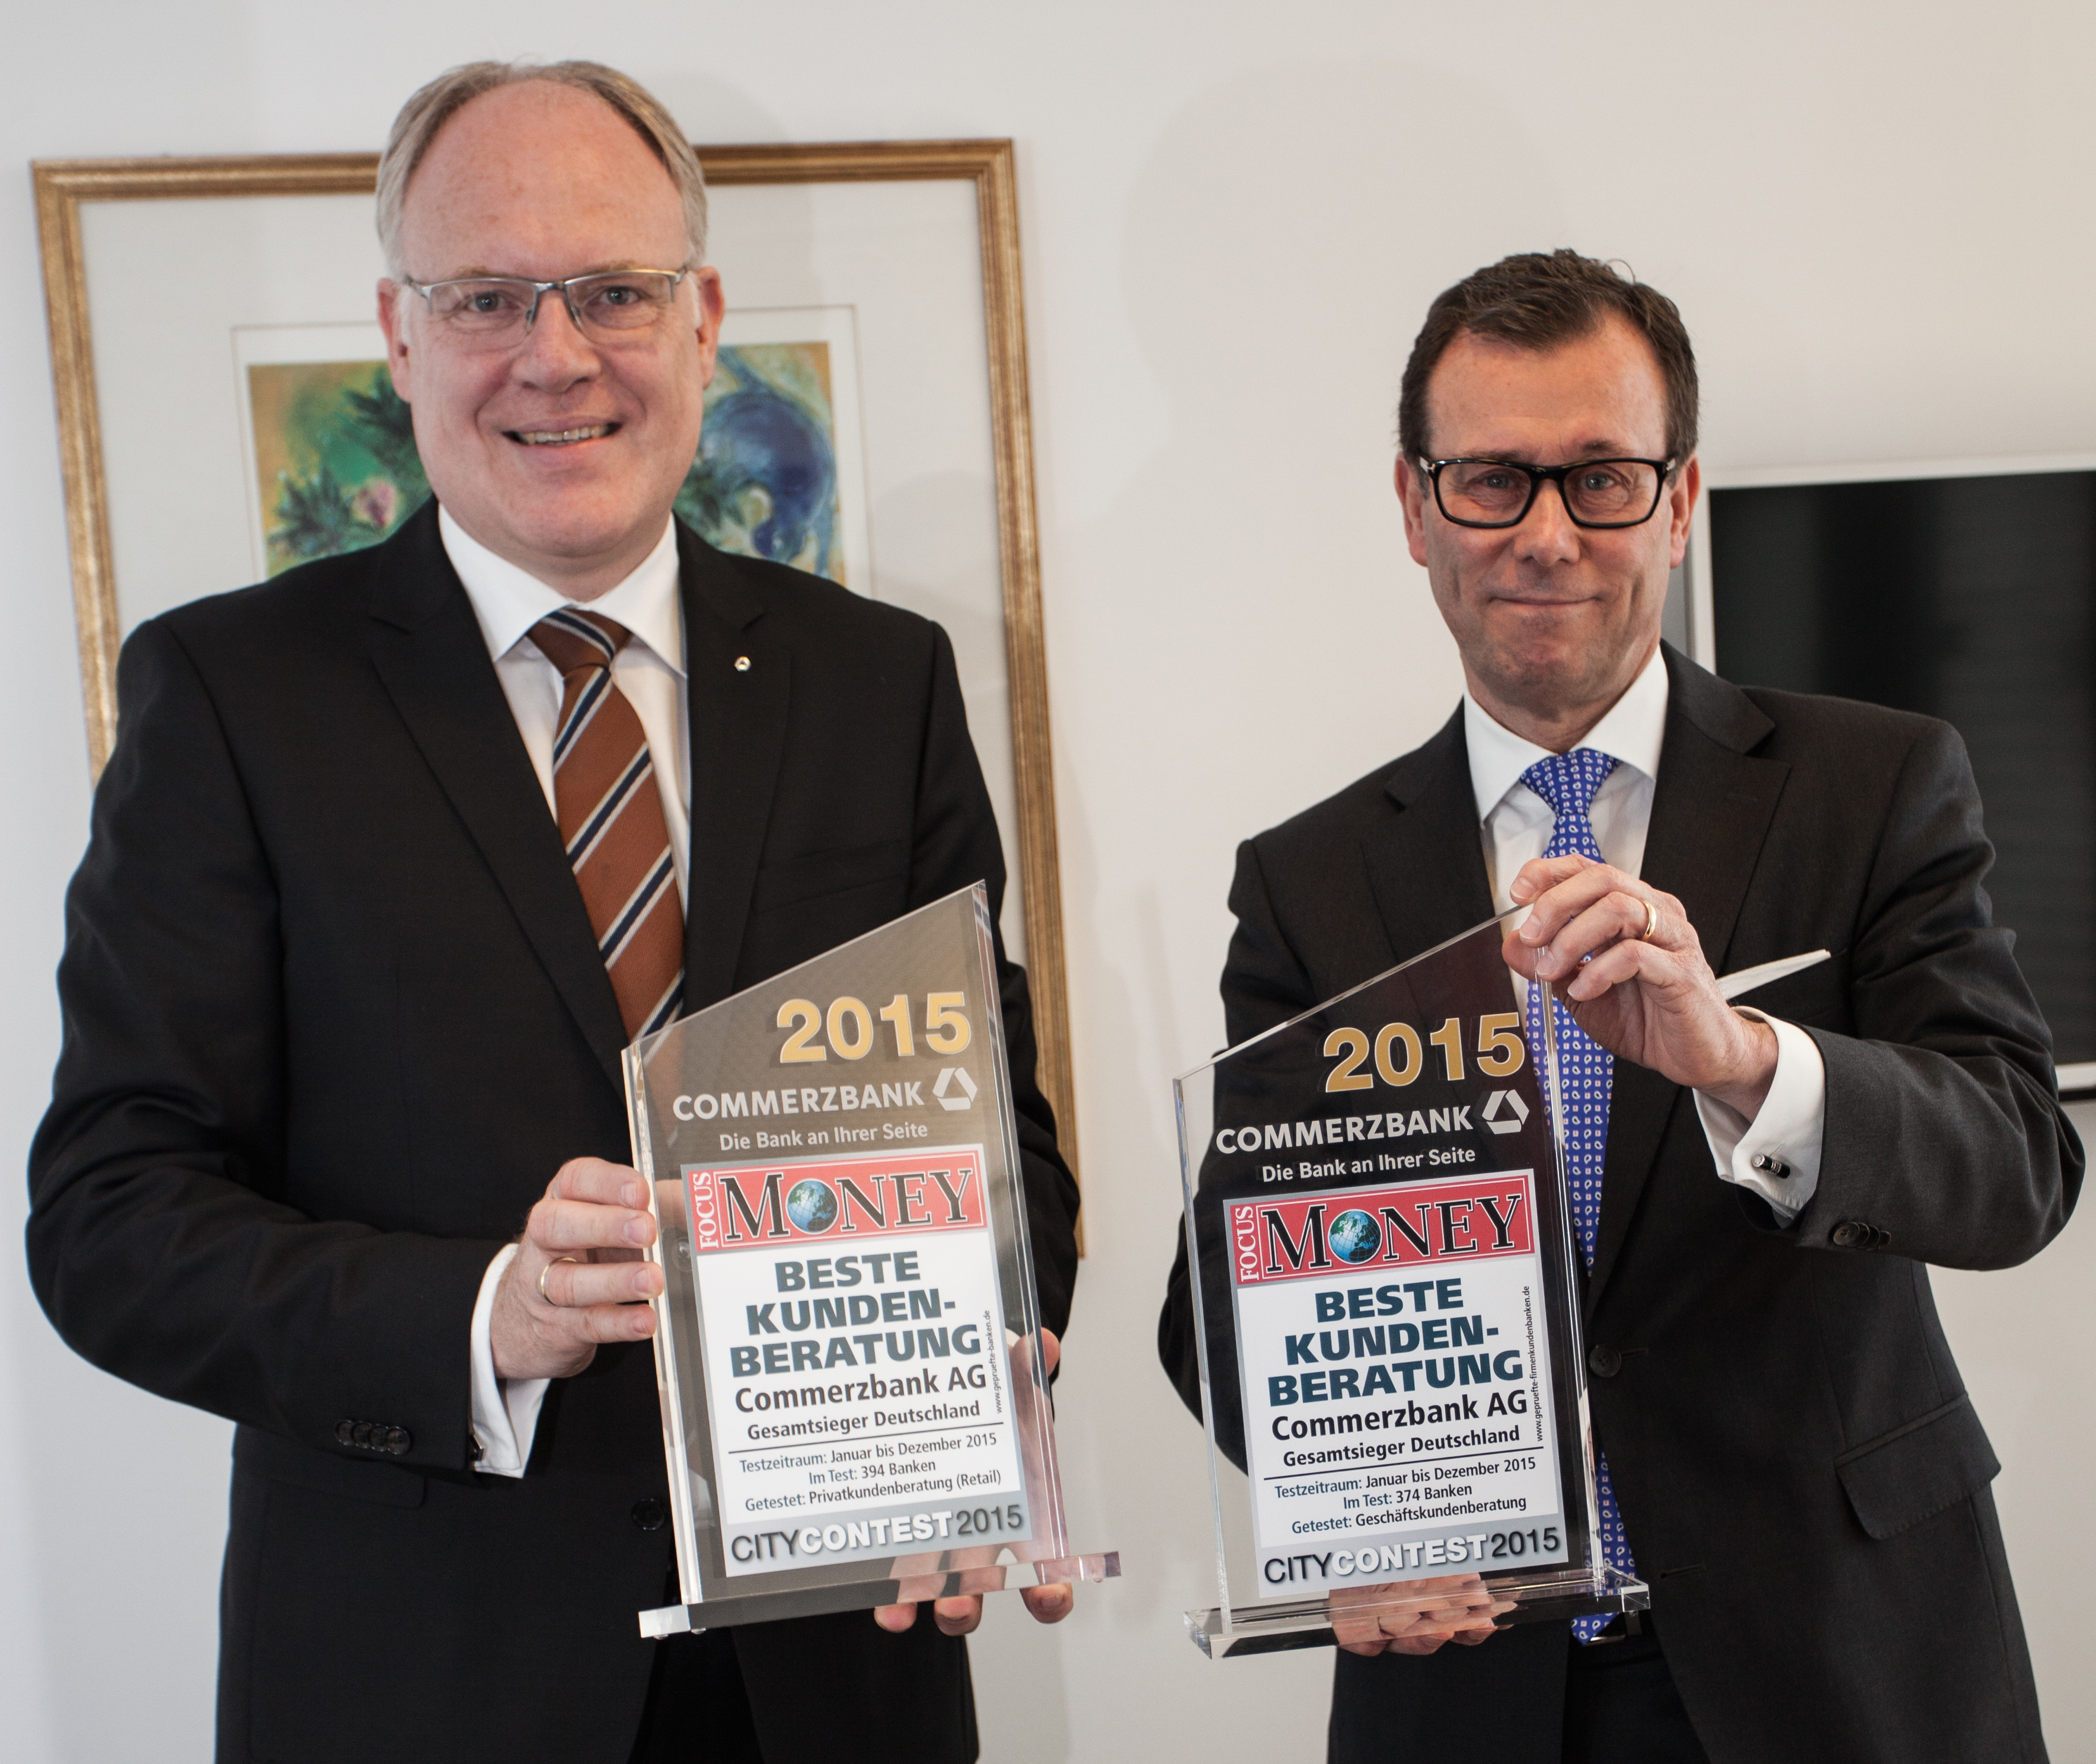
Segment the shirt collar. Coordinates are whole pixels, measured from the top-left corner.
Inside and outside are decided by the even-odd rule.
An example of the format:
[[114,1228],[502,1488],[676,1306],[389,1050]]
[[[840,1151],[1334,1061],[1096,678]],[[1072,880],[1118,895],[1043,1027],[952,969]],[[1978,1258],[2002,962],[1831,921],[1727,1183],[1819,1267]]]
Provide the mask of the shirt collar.
[[[1670,687],[1661,651],[1657,645],[1647,665],[1579,745],[1609,754],[1619,762],[1656,781]],[[1477,814],[1481,823],[1487,819],[1533,764],[1550,756],[1548,750],[1509,731],[1485,711],[1466,690],[1464,702],[1465,732]]]
[[586,603],[574,602],[474,539],[441,505],[438,519],[442,542],[472,604],[491,655],[498,660],[508,654],[541,618],[565,605],[584,606],[624,626],[681,678],[684,672],[678,554],[674,519],[666,521],[662,540],[634,571],[607,593]]

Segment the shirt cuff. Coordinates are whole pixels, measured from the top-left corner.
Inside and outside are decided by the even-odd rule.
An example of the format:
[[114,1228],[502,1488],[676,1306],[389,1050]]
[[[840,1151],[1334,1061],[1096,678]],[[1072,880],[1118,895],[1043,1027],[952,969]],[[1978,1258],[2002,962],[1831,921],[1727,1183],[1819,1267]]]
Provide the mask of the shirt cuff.
[[1785,1225],[1792,1225],[1816,1191],[1823,1148],[1826,1094],[1824,1061],[1811,1037],[1797,1027],[1748,1006],[1734,1006],[1743,1017],[1767,1024],[1778,1039],[1778,1063],[1766,1097],[1751,1121],[1728,1105],[1697,1091],[1695,1103],[1720,1177],[1760,1194]]
[[481,1473],[522,1478],[530,1454],[538,1417],[550,1380],[544,1379],[502,1379],[495,1373],[491,1341],[491,1317],[496,1294],[505,1270],[518,1252],[518,1246],[511,1243],[496,1253],[483,1278],[471,1323],[470,1356],[473,1433],[480,1452],[474,1467]]

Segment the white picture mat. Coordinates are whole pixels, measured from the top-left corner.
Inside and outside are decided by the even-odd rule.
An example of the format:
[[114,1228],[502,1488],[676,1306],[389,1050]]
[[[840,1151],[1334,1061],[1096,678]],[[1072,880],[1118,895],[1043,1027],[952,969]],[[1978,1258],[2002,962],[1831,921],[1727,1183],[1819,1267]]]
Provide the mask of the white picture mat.
[[[868,574],[874,596],[936,618],[952,639],[972,734],[1004,839],[1009,881],[1002,927],[1013,958],[1024,960],[1024,911],[1015,843],[1018,809],[1011,727],[982,266],[974,182],[957,179],[716,186],[710,255],[723,273],[733,341],[761,341],[744,326],[767,323],[755,309],[851,308],[857,443],[863,456]],[[234,336],[249,327],[370,326],[382,266],[367,195],[85,202],[81,220],[120,631],[177,605],[256,580],[252,461]],[[848,424],[839,398],[840,452]]]
[[232,369],[235,331],[249,326],[375,325],[375,287],[383,267],[372,225],[372,198],[252,197],[83,203],[80,213],[120,633],[172,606],[256,580],[249,517],[251,442],[245,442],[238,373]]
[[952,639],[974,740],[1004,839],[1009,884],[1001,926],[1013,959],[1024,960],[1024,924],[1015,840],[1018,810],[1011,726],[982,269],[974,183],[956,179],[714,187],[709,256],[721,272],[727,310],[845,305],[854,308],[876,596],[936,619]]

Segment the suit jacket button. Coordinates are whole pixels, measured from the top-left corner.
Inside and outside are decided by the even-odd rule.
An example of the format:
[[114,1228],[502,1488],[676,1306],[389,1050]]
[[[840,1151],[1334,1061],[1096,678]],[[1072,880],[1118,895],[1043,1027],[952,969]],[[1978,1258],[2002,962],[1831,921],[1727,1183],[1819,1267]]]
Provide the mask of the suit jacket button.
[[1620,1370],[1622,1359],[1619,1351],[1605,1344],[1596,1344],[1590,1349],[1587,1357],[1589,1369],[1595,1375],[1603,1378],[1613,1378]]
[[1837,1247],[1849,1248],[1867,1246],[1874,1234],[1873,1229],[1867,1223],[1854,1220],[1840,1221],[1830,1233],[1830,1241]]
[[339,1444],[347,1447],[354,1444],[355,1423],[351,1420],[346,1419],[338,1422],[334,1431],[334,1436]]
[[390,1454],[396,1456],[404,1456],[411,1447],[413,1442],[410,1432],[404,1428],[395,1426],[387,1430],[384,1437],[384,1449]]
[[359,1447],[369,1447],[373,1443],[373,1424],[367,1421],[359,1421],[355,1424],[352,1430],[352,1443]]
[[668,1517],[667,1509],[662,1502],[651,1496],[644,1498],[635,1502],[631,1510],[631,1520],[635,1527],[644,1532],[653,1532],[660,1529],[666,1522]]

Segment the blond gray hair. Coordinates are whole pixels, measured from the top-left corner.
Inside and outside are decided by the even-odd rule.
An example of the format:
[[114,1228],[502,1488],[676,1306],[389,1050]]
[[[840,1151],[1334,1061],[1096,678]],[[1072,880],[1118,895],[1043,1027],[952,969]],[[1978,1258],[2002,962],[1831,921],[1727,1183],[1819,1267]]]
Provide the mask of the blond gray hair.
[[568,87],[596,97],[626,120],[663,164],[682,199],[692,264],[704,262],[707,229],[707,198],[703,173],[696,153],[666,107],[635,80],[607,66],[581,59],[541,63],[522,61],[482,61],[455,66],[420,89],[405,103],[394,121],[378,171],[376,225],[389,273],[398,279],[406,273],[399,245],[405,194],[413,176],[445,123],[473,99],[501,87],[536,81]]

